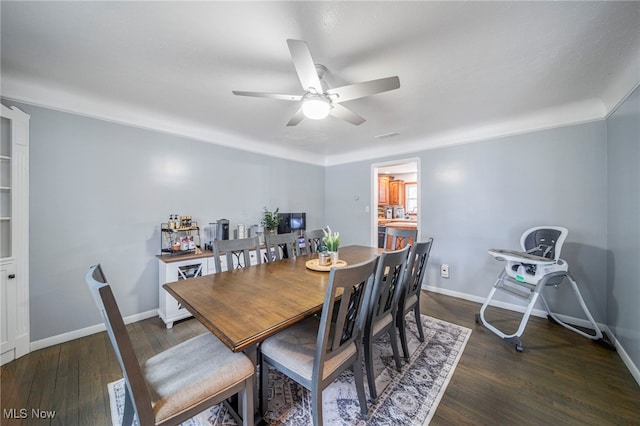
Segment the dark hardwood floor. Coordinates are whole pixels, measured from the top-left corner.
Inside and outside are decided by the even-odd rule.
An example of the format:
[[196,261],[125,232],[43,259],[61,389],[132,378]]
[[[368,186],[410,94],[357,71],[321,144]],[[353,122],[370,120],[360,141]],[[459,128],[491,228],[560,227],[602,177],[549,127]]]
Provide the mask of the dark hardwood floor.
[[[485,425],[508,424],[531,425],[640,425],[640,388],[616,353],[544,319],[532,317],[522,338],[525,348],[525,353],[517,353],[513,346],[502,342],[497,336],[475,323],[474,317],[480,308],[479,304],[437,294],[425,292],[422,296],[421,312],[474,330],[432,421],[431,425]],[[107,384],[120,378],[121,373],[105,332],[33,352],[1,368],[0,397],[2,414],[0,425],[111,425]],[[170,330],[166,330],[161,320],[156,317],[127,326],[138,356],[142,360],[206,330],[194,319],[179,322]],[[504,330],[515,330],[520,318],[519,314],[492,308],[487,319]],[[41,417],[56,413],[53,418],[37,418],[32,410],[39,410]]]

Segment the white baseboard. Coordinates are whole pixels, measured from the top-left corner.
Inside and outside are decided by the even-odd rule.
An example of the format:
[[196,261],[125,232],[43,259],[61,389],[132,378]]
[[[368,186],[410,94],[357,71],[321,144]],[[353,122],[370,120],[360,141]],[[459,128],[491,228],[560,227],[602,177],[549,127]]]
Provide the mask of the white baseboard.
[[640,386],[640,372],[639,368],[635,365],[623,347],[609,328],[610,327],[605,327],[605,331],[613,344],[615,345],[616,349],[622,360],[627,367],[634,378]]
[[[601,331],[606,332],[607,336],[615,346],[618,353],[626,366],[638,384],[640,385],[640,371],[631,359],[620,343],[616,338],[607,325],[599,323],[597,324]],[[484,304],[486,298],[432,286],[423,285],[422,289],[436,293]],[[492,300],[489,306],[494,306],[500,308],[517,312],[524,313],[527,305],[520,305]],[[560,320],[569,324],[591,328],[591,323],[585,319],[571,317],[565,315],[555,314]],[[533,309],[531,315],[546,318],[547,314],[546,310],[537,309]]]
[[[101,323],[96,325],[66,333],[31,342],[30,349],[32,351],[63,343],[83,337],[98,333],[106,330],[104,323]],[[158,316],[158,311],[155,309],[149,311],[129,316],[124,318],[125,325],[127,324],[139,321],[156,316]]]

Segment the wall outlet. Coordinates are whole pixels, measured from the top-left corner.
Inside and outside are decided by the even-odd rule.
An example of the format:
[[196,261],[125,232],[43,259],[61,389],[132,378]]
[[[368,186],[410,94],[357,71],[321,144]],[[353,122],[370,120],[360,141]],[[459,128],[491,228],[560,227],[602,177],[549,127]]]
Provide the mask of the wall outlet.
[[447,264],[441,264],[441,277],[445,278],[449,278],[449,265]]

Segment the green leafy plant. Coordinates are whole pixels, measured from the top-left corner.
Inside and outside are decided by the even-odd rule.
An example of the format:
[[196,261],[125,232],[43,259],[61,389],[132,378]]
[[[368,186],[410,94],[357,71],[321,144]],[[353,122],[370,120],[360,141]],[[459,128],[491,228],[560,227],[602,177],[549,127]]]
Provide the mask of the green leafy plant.
[[266,206],[264,208],[263,217],[261,223],[267,230],[277,230],[280,220],[279,212],[279,208],[272,212],[268,210]]
[[323,230],[324,234],[323,241],[328,251],[337,252],[338,250],[340,241],[339,232],[332,232],[328,225],[327,228]]

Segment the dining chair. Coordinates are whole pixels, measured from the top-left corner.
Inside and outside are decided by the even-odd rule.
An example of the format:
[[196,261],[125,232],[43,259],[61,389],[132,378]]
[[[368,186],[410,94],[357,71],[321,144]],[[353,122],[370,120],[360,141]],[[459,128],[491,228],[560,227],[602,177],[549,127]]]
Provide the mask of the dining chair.
[[323,238],[325,234],[323,229],[319,229],[315,230],[305,231],[304,236],[304,240],[307,254],[315,253],[319,251],[322,246],[324,245]]
[[[223,271],[220,256],[223,252],[226,260],[226,270],[238,269],[251,266],[251,252],[255,252],[255,257],[257,265],[261,263],[261,259],[259,238],[257,236],[249,238],[230,240],[214,240],[212,243],[213,257],[217,273]],[[236,262],[234,267],[234,257]]]
[[377,399],[377,392],[375,384],[375,373],[373,363],[373,344],[383,333],[388,333],[397,370],[401,370],[401,364],[396,333],[395,321],[399,297],[402,290],[410,245],[395,251],[384,251],[380,256],[372,289],[368,302],[368,307],[365,319],[363,335],[364,358],[371,400]]
[[[311,391],[313,425],[319,426],[323,425],[322,400],[322,391],[344,371],[352,368],[361,414],[366,419],[368,415],[362,370],[361,343],[362,320],[365,312],[367,295],[373,282],[378,256],[367,261],[339,268],[333,267],[329,273],[327,288],[321,315],[309,317],[265,340],[261,345],[261,372],[267,372],[269,364]],[[266,410],[267,406],[268,374],[261,374],[261,406]]]
[[181,343],[153,356],[143,363],[139,363],[121,314],[112,291],[99,264],[90,267],[86,281],[103,319],[125,381],[124,411],[122,425],[131,425],[136,414],[140,425],[177,425],[205,410],[237,394],[241,401],[243,422],[244,426],[253,425],[253,385],[255,367],[248,357],[241,353],[234,353],[211,333],[205,333]]
[[405,275],[404,288],[400,295],[398,306],[396,321],[396,325],[399,331],[404,357],[408,361],[409,355],[406,333],[406,315],[413,310],[414,313],[420,341],[424,343],[424,335],[420,313],[420,301],[421,287],[427,265],[428,260],[433,242],[433,237],[428,240],[429,241],[414,243],[411,247]]
[[292,233],[278,234],[265,234],[265,244],[267,251],[267,260],[270,261],[280,260],[296,256],[300,256],[299,238],[297,232],[290,232]]
[[[385,249],[390,250],[397,250],[409,245],[412,241],[416,241],[417,237],[417,229],[402,229],[390,227],[386,227],[385,234]],[[391,236],[391,241],[389,244],[389,236]]]

